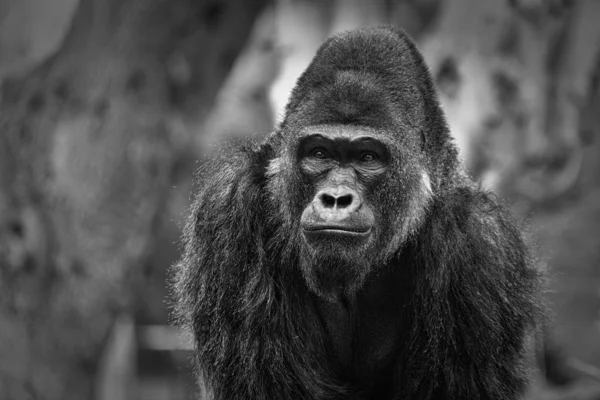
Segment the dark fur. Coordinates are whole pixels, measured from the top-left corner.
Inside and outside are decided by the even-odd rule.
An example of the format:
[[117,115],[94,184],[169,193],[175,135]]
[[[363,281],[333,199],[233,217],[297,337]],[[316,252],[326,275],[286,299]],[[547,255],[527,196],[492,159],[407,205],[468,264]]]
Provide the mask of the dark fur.
[[[201,388],[207,399],[516,399],[524,390],[527,380],[524,365],[526,340],[540,314],[540,274],[533,266],[519,230],[502,205],[493,196],[480,190],[463,175],[428,70],[413,43],[399,29],[377,28],[347,33],[328,40],[299,80],[279,129],[262,143],[235,143],[215,151],[200,167],[197,190],[184,235],[183,257],[175,267],[175,288],[179,322],[194,335],[196,365]],[[369,194],[379,229],[368,278],[348,305],[356,324],[348,344],[362,363],[342,362],[335,354],[347,332],[334,319],[341,314],[327,311],[333,306],[311,292],[302,274],[302,257],[311,257],[302,247],[298,219],[312,195],[310,182],[304,182],[293,164],[299,131],[305,126],[336,123],[365,126],[383,132],[395,158],[387,180]],[[424,170],[431,180],[431,191],[427,194],[419,174]],[[414,215],[414,225],[398,226]]]

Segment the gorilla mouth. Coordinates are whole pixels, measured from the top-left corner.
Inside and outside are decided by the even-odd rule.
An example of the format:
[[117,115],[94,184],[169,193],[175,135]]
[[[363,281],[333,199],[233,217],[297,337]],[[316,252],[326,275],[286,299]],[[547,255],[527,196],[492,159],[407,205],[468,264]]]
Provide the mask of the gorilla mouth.
[[354,236],[368,236],[371,232],[371,227],[355,227],[349,226],[327,225],[314,225],[310,226],[303,227],[303,229],[306,233],[310,235],[315,234],[323,234]]

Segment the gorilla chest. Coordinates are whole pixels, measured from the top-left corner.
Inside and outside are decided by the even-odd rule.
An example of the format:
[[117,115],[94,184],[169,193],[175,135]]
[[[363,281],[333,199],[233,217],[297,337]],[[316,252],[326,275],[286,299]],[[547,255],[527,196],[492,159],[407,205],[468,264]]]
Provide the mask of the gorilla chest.
[[323,302],[318,308],[328,339],[329,352],[340,374],[358,384],[370,385],[383,379],[396,359],[398,353],[401,333],[401,315],[398,303],[384,304],[377,302],[365,302],[363,298],[351,303],[342,302],[338,303]]

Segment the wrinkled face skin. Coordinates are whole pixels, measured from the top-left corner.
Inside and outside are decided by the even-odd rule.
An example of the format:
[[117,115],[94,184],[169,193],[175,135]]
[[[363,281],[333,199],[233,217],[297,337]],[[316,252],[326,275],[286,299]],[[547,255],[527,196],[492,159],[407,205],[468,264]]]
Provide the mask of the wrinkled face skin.
[[300,227],[306,253],[303,258],[311,261],[304,266],[305,277],[312,287],[318,293],[336,297],[343,294],[339,290],[351,291],[361,284],[368,269],[368,257],[378,234],[375,213],[370,203],[373,190],[386,175],[390,162],[390,152],[386,145],[374,137],[363,132],[350,132],[340,129],[318,129],[313,132],[309,130],[300,139],[298,148],[297,165],[304,179],[312,183],[314,195],[303,211],[300,220]]
[[273,193],[280,193],[276,203],[282,207],[282,213],[297,234],[292,241],[298,244],[301,271],[309,288],[320,297],[333,301],[352,295],[361,288],[368,276],[389,261],[420,223],[431,195],[429,179],[426,173],[410,136],[405,140],[372,129],[346,125],[321,125],[304,128],[292,139],[295,145],[283,145],[289,150],[271,162],[269,174]]
[[405,238],[394,237],[402,228],[402,219],[410,219],[411,215],[401,211],[405,208],[414,207],[410,193],[414,191],[418,193],[422,184],[417,166],[404,162],[400,167],[397,152],[388,144],[389,139],[370,130],[346,126],[326,126],[306,129],[299,138],[297,150],[296,166],[308,187],[305,207],[300,217],[300,232],[304,243],[301,256],[303,273],[308,284],[315,293],[332,300],[351,295],[359,289],[375,265],[384,263],[384,253],[390,252],[390,245],[396,249]]

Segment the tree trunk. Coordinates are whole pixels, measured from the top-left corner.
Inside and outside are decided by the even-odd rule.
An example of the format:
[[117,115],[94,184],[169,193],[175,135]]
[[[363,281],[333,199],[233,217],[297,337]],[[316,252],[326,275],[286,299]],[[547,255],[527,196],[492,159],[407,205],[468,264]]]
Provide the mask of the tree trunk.
[[191,171],[191,161],[182,166],[180,160],[192,160],[195,150],[191,133],[173,128],[175,115],[205,114],[247,37],[255,18],[266,1],[260,0],[199,1],[139,0],[82,0],[64,44],[56,54],[22,78],[3,83],[0,110],[0,328],[0,397],[14,399],[91,399],[98,361],[115,316],[129,309],[132,278],[136,276],[155,239],[159,219],[171,192],[175,171]]

